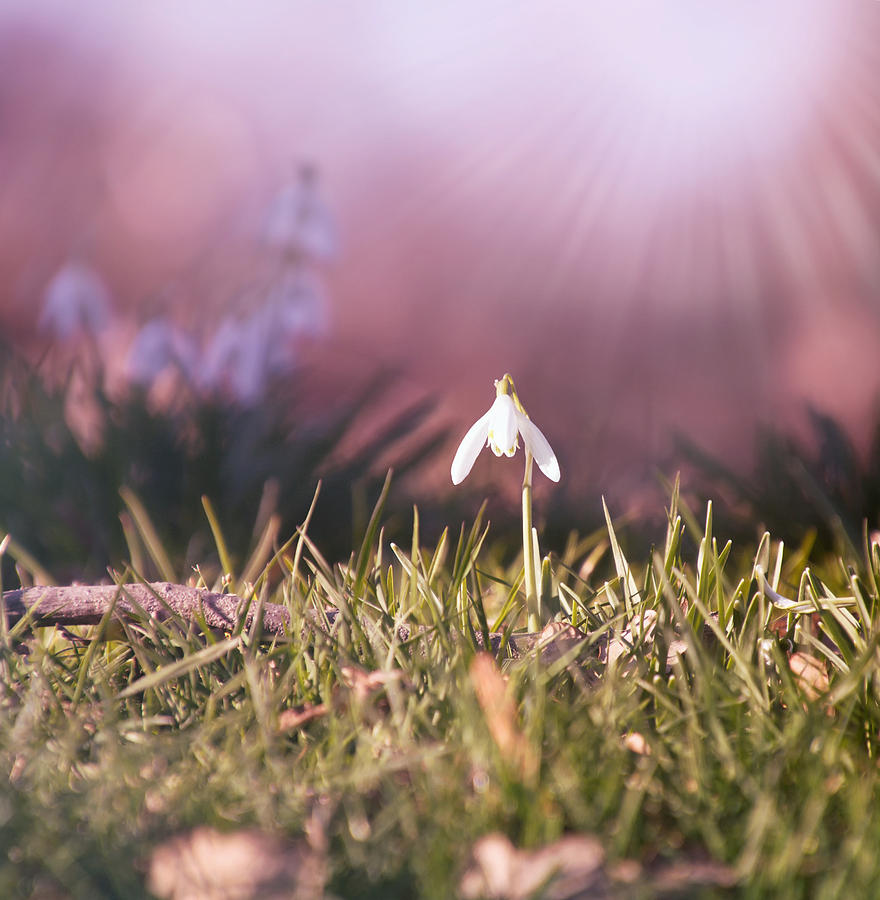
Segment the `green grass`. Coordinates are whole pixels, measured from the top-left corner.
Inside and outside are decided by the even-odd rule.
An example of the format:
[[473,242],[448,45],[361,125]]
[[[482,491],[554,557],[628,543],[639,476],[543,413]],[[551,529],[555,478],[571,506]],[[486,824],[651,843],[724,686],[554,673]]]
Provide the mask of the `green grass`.
[[[848,558],[811,561],[765,535],[755,547],[731,547],[714,536],[711,507],[699,521],[679,503],[677,489],[656,548],[635,558],[608,518],[608,530],[572,540],[550,568],[552,596],[561,620],[577,622],[588,638],[559,659],[535,651],[498,661],[515,715],[482,702],[474,660],[481,631],[522,628],[521,560],[508,564],[480,519],[428,548],[419,541],[417,516],[410,547],[389,546],[382,531],[381,502],[347,563],[328,563],[303,529],[264,567],[249,567],[261,598],[288,605],[292,618],[290,637],[267,642],[254,633],[206,634],[185,621],[131,622],[99,642],[94,629],[0,630],[0,896],[145,897],[146,874],[153,849],[172,835],[204,824],[228,831],[248,827],[297,841],[306,834],[327,862],[328,890],[342,897],[452,897],[478,837],[499,830],[521,848],[544,846],[568,832],[598,835],[613,873],[623,859],[639,862],[644,896],[651,896],[650,873],[667,862],[709,860],[732,867],[735,896],[800,897],[873,896],[880,879],[878,782],[880,742],[880,548],[866,545]],[[338,609],[341,615],[329,632],[305,626],[310,610]],[[819,677],[798,678],[793,653],[817,658]],[[289,728],[292,712],[322,705],[326,712]],[[723,891],[694,885],[676,896],[702,896]],[[638,733],[650,752],[636,753],[627,737]],[[147,554],[152,544],[146,522],[137,523]]]

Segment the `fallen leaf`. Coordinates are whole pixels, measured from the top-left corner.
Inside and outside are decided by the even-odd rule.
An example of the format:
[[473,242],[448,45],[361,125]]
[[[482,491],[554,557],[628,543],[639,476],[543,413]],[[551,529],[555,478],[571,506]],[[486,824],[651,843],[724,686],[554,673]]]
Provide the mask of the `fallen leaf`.
[[400,669],[384,670],[374,670],[370,671],[353,665],[342,666],[341,671],[343,683],[353,691],[359,700],[365,699],[368,695],[379,690],[389,683],[403,679],[404,674]]
[[551,622],[545,626],[538,637],[537,646],[540,650],[542,661],[549,664],[558,660],[580,645],[584,644],[587,640],[588,636],[584,633],[570,624],[561,622]]
[[733,869],[721,863],[709,860],[693,861],[687,859],[665,865],[654,872],[649,882],[655,896],[671,895],[675,897],[692,896],[697,890],[709,887],[732,888],[737,884],[737,875]]
[[[655,635],[658,616],[656,610],[645,610],[643,613],[632,617],[620,634],[611,638],[607,645],[604,662],[609,665],[644,648],[643,652],[651,649]],[[624,671],[630,671],[633,667],[633,662],[629,661]]]
[[680,639],[674,639],[668,644],[667,663],[667,672],[671,672],[673,665],[674,657],[681,657],[685,655],[688,649],[688,645],[687,641]]
[[486,719],[490,733],[502,756],[526,781],[537,773],[538,760],[518,726],[516,707],[508,692],[506,680],[499,670],[493,656],[487,653],[478,653],[470,665],[470,678],[479,704]]
[[633,616],[627,626],[624,633],[624,637],[629,638],[632,643],[647,643],[653,641],[658,618],[657,610],[649,609],[638,615]]
[[809,700],[815,700],[822,694],[829,690],[830,682],[825,666],[821,660],[806,653],[796,652],[789,657],[789,666],[795,677],[795,682]]
[[225,833],[205,826],[171,839],[155,849],[149,863],[148,889],[162,900],[316,900],[325,896],[326,867],[323,855],[315,852],[305,842],[287,843],[259,831],[243,830]]
[[282,732],[294,730],[300,727],[309,721],[325,716],[329,711],[327,704],[309,704],[299,707],[282,710],[278,719],[278,730]]
[[340,691],[338,687],[334,688],[331,703],[307,704],[294,708],[284,710],[279,714],[278,729],[283,732],[297,729],[308,722],[327,715],[334,709],[338,710],[346,699],[361,703],[391,682],[404,680],[404,673],[400,670],[368,670],[352,665],[341,666],[341,683],[348,691]]
[[624,737],[624,744],[627,749],[639,755],[647,756],[651,755],[651,749],[642,734],[637,732],[632,732]]
[[472,852],[472,862],[460,881],[459,890],[464,899],[489,898],[496,900],[523,900],[537,895],[548,900],[564,900],[575,897],[585,900],[609,897],[609,885],[603,868],[604,853],[598,839],[585,835],[568,835],[538,850],[517,850],[504,835],[493,833],[485,836],[476,842]]
[[459,882],[459,895],[466,900],[525,900],[536,896],[547,900],[604,900],[634,896],[654,898],[696,896],[714,888],[729,889],[737,884],[736,872],[725,864],[709,859],[684,855],[673,861],[647,867],[635,860],[625,859],[606,864],[603,848],[596,837],[589,835],[568,835],[538,850],[518,850],[503,834],[493,833],[479,839],[473,847],[470,863]]
[[[599,657],[608,667],[614,664],[619,660],[627,656],[631,651],[631,646],[625,642],[621,637],[615,636],[608,640],[604,655]],[[627,666],[627,670],[632,667],[631,660]]]

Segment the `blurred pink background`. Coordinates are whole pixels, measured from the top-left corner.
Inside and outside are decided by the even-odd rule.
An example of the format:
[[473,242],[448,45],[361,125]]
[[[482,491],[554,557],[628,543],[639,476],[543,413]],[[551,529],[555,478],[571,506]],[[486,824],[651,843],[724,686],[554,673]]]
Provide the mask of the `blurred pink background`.
[[755,422],[803,429],[806,401],[839,418],[863,445],[877,412],[880,336],[880,4],[871,0],[774,0],[559,3],[262,2],[80,3],[6,0],[0,11],[0,318],[8,337],[39,345],[36,324],[47,283],[70,257],[84,258],[104,278],[116,311],[137,320],[161,311],[189,331],[203,330],[243,303],[241,294],[258,275],[260,230],[272,199],[303,163],[313,164],[339,240],[335,258],[321,269],[331,326],[308,356],[318,396],[382,364],[400,366],[410,391],[438,394],[441,414],[462,432],[492,402],[492,380],[510,370],[533,417],[557,448],[567,485],[620,493],[649,479],[653,464],[668,457],[675,428],[735,465],[748,466]]

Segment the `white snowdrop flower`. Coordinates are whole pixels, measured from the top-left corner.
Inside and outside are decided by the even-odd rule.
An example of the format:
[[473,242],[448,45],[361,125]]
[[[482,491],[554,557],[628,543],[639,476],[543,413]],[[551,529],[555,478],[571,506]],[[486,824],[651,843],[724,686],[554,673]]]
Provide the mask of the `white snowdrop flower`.
[[268,303],[256,309],[242,319],[228,314],[220,323],[203,356],[198,385],[204,390],[226,390],[241,405],[250,407],[261,400],[270,378],[288,375],[296,367],[297,355],[292,340],[292,332],[278,303]]
[[281,277],[271,292],[269,303],[277,309],[279,325],[287,335],[293,338],[316,338],[326,335],[330,329],[327,299],[318,279],[301,267],[295,266]]
[[243,319],[230,315],[224,317],[216,331],[203,357],[199,383],[203,389],[227,392],[244,407],[253,405],[262,399],[270,367],[275,360],[270,360],[270,348],[268,344],[268,330],[262,316],[257,312]]
[[268,344],[268,336],[265,323],[258,314],[254,314],[243,322],[228,371],[229,386],[236,400],[243,406],[252,406],[259,402],[264,393],[270,369],[277,365],[276,354]]
[[317,261],[328,261],[336,257],[337,247],[336,231],[332,217],[318,190],[318,181],[314,169],[305,165],[301,170],[298,178],[282,187],[271,203],[265,221],[265,239],[270,246],[299,254]]
[[543,433],[529,419],[515,395],[509,393],[513,381],[506,375],[496,383],[496,398],[489,410],[468,430],[459,446],[452,463],[451,474],[453,484],[460,484],[469,473],[476,459],[484,446],[489,446],[496,456],[513,456],[518,448],[518,438],[522,437],[525,449],[534,459],[541,471],[552,481],[559,482],[561,475],[559,465],[553,450]]
[[193,373],[196,350],[194,343],[167,318],[160,316],[152,319],[142,326],[133,341],[126,359],[125,370],[128,380],[139,385],[150,385],[168,366],[178,366],[185,375],[189,376]]
[[225,315],[215,330],[203,353],[197,377],[197,384],[201,389],[211,391],[221,388],[231,360],[235,357],[242,328],[240,321],[233,315]]
[[248,345],[247,354],[256,356],[261,361],[267,376],[286,375],[296,367],[296,352],[291,339],[292,334],[284,319],[283,311],[277,304],[267,303],[253,312],[247,321]]
[[42,311],[38,323],[39,329],[60,340],[68,340],[80,333],[98,334],[106,328],[110,320],[111,298],[108,290],[99,275],[90,267],[81,261],[70,260],[62,266],[46,287]]

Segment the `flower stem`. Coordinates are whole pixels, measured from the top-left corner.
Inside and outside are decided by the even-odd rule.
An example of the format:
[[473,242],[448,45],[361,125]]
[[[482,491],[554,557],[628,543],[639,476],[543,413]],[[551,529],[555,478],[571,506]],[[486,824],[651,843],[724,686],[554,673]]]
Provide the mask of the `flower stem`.
[[533,632],[539,632],[541,619],[536,581],[536,564],[533,553],[534,549],[532,535],[532,471],[533,461],[532,454],[526,449],[525,454],[525,471],[522,489],[523,545],[524,559],[524,585],[528,617],[528,631]]

